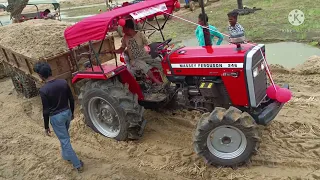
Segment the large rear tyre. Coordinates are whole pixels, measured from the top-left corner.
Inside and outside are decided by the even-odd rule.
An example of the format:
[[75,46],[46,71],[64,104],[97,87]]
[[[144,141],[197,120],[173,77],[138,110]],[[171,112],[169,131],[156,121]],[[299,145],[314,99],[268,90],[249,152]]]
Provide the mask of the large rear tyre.
[[81,92],[79,96],[79,100],[81,101],[81,109],[85,117],[85,123],[91,128],[95,131],[107,137],[117,139],[115,140],[122,141],[128,139],[138,139],[141,137],[144,125],[142,114],[144,109],[138,103],[137,95],[135,97],[128,89],[128,88],[121,83],[116,79],[110,79],[105,81],[101,80],[97,81],[89,81],[81,88]]
[[211,114],[208,113],[204,114],[198,123],[194,136],[194,148],[197,154],[205,159],[206,162],[211,165],[227,167],[237,167],[246,164],[250,159],[252,155],[256,153],[259,146],[259,141],[260,139],[257,125],[252,117],[248,113],[244,112],[242,113],[238,108],[230,107],[227,111],[226,109],[217,107]]

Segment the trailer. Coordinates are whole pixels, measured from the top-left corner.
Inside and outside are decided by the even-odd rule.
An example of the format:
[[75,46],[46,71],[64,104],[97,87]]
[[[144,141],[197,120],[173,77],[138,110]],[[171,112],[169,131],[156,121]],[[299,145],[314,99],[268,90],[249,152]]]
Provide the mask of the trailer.
[[[101,59],[101,63],[105,63],[108,61],[117,58],[114,54],[107,53],[103,54],[92,54],[92,49],[97,52],[100,48],[101,41],[97,42],[92,42],[92,45],[87,44],[80,46],[74,51],[70,52],[70,51],[60,53],[53,56],[40,58],[38,59],[33,59],[22,54],[13,51],[1,45],[0,46],[0,62],[2,59],[5,69],[9,72],[8,74],[11,78],[13,85],[17,92],[23,94],[27,98],[31,98],[37,96],[39,92],[39,86],[43,83],[39,76],[33,71],[33,67],[36,62],[40,61],[44,62],[48,62],[52,69],[52,73],[54,78],[65,79],[69,84],[75,97],[79,91],[78,88],[71,83],[72,75],[78,68],[85,69],[85,67],[79,67],[78,63],[79,64],[85,65],[87,60],[96,55]],[[106,36],[101,50],[110,52],[115,49],[113,36]],[[74,60],[77,59],[77,62]]]

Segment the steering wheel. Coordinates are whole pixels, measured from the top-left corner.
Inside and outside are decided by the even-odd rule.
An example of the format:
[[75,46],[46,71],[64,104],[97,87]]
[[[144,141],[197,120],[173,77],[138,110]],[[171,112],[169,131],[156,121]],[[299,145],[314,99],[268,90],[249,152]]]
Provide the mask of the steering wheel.
[[170,38],[161,43],[157,46],[156,50],[159,51],[163,50],[164,47],[169,44],[172,40],[172,38]]

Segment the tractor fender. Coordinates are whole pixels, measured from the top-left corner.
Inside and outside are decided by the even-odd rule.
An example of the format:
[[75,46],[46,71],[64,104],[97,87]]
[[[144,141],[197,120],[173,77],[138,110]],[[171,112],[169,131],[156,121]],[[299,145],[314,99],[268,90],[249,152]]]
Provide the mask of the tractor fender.
[[118,66],[120,67],[114,67],[116,68],[108,71],[109,72],[94,71],[96,72],[90,71],[86,71],[78,72],[73,75],[72,82],[74,84],[83,79],[101,80],[105,80],[119,76],[122,84],[128,84],[129,88],[129,91],[133,93],[133,94],[137,94],[139,100],[143,100],[144,96],[141,89],[139,84],[137,82],[134,77],[129,71],[126,66]]

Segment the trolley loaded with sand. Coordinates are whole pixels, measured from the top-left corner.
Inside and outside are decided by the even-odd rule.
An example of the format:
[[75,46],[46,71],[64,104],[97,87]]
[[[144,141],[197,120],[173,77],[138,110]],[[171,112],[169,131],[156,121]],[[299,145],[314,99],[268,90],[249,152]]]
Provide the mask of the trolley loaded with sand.
[[[74,57],[78,56],[82,53],[89,51],[89,46],[85,45],[76,50],[71,53],[67,48],[64,37],[64,29],[72,24],[53,20],[31,20],[21,23],[0,27],[0,58],[4,63],[6,67],[11,71],[10,75],[17,91],[23,93],[25,97],[29,98],[37,95],[37,91],[36,82],[39,82],[39,77],[33,71],[33,65],[38,61],[45,61],[49,63],[53,70],[53,76],[71,81],[71,75],[74,71],[76,65]],[[114,49],[114,40],[112,36],[105,38],[104,50]],[[110,54],[99,55],[104,63],[105,62],[115,57]],[[97,43],[93,43],[93,49],[100,48]],[[84,61],[87,59],[79,57],[78,60]]]

